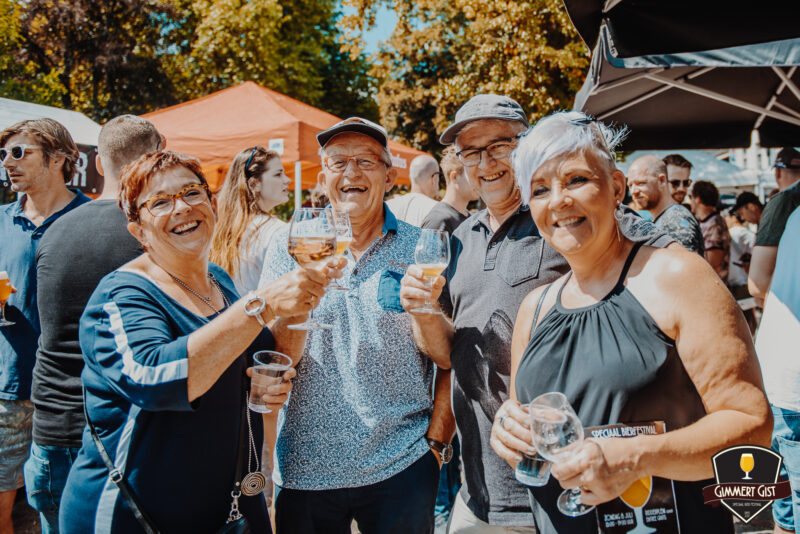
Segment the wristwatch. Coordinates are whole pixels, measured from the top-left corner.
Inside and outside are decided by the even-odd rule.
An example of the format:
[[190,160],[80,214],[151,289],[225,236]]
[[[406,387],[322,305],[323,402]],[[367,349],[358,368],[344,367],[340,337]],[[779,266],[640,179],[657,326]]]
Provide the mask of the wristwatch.
[[439,453],[443,464],[447,464],[452,460],[453,454],[453,446],[449,443],[444,443],[427,437],[427,441],[431,449]]
[[261,314],[262,314],[266,307],[266,300],[262,297],[256,295],[252,293],[248,293],[245,298],[243,305],[244,311],[248,316],[255,317],[263,329],[267,326]]

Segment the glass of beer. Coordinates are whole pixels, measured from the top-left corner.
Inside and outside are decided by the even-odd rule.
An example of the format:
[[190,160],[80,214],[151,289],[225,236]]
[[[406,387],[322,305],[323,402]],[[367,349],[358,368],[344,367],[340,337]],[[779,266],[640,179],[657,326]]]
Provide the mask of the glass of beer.
[[657,531],[657,529],[646,526],[643,514],[642,509],[649,500],[652,490],[652,477],[648,476],[637,480],[620,495],[620,499],[628,506],[633,509],[636,521],[636,525],[632,530],[628,530],[626,534],[651,534]]
[[[348,212],[343,210],[332,209],[335,226],[336,236],[336,257],[343,257],[353,240],[352,229]],[[333,279],[325,289],[344,290],[350,289],[342,284],[337,279]]]
[[[300,208],[294,211],[289,230],[288,252],[301,267],[312,269],[318,267],[323,261],[334,255],[336,246],[336,231],[332,211],[328,208]],[[313,319],[313,309],[305,323],[289,325],[289,329],[299,330],[330,329],[332,325],[320,323]]]
[[[584,439],[584,433],[582,423],[566,398],[561,392],[550,392],[539,396],[530,403],[529,409],[533,442],[539,454],[544,458],[554,463],[569,460],[580,450]],[[582,516],[595,508],[581,502],[581,491],[578,487],[565,491],[558,497],[557,506],[560,512],[571,517]]]
[[12,286],[9,279],[8,273],[5,271],[0,271],[0,327],[10,326],[16,323],[9,321],[5,318],[5,306],[8,299],[12,292]]
[[282,374],[291,367],[292,361],[290,357],[282,353],[273,351],[260,351],[255,353],[253,357],[254,363],[251,380],[250,393],[248,400],[248,407],[253,411],[260,413],[270,413],[271,411],[262,397],[267,394],[267,388],[282,382]]
[[[430,229],[422,229],[415,250],[415,263],[422,268],[427,287],[430,289],[435,281],[447,266],[450,260],[449,236],[447,232]],[[413,313],[430,314],[437,314],[441,312],[433,308],[429,300],[423,307],[409,310]]]

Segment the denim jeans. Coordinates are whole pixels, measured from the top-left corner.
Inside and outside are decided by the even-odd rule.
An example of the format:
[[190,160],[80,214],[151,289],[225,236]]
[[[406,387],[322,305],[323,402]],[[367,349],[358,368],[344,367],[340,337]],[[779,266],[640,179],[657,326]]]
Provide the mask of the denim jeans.
[[28,504],[40,514],[42,534],[58,534],[58,526],[59,504],[69,471],[80,449],[50,446],[41,446],[32,441],[30,455],[24,466],[24,475]]
[[772,405],[774,423],[772,449],[783,457],[780,477],[789,480],[792,491],[791,497],[774,501],[773,506],[773,516],[776,523],[786,530],[794,531],[800,534],[800,525],[797,520],[800,516],[800,413],[787,410]]

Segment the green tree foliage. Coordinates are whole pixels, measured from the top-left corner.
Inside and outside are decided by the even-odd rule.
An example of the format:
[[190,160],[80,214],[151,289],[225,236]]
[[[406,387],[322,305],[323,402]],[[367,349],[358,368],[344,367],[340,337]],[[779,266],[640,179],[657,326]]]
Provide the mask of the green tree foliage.
[[263,0],[255,3],[238,0],[179,0],[178,5],[187,24],[183,30],[189,39],[188,52],[183,56],[172,56],[183,97],[195,97],[208,93],[210,87],[215,90],[251,80],[337,115],[360,115],[378,119],[377,106],[371,96],[375,90],[374,80],[367,74],[369,69],[363,55],[351,56],[340,51],[339,32],[335,24],[339,16],[334,0]]
[[175,102],[173,85],[166,72],[160,58],[168,43],[169,33],[162,30],[174,14],[172,6],[165,2],[128,0],[28,0],[16,6],[15,29],[6,33],[12,46],[10,57],[22,67],[5,65],[0,79],[11,79],[20,90],[11,92],[14,96],[46,103],[58,103],[61,107],[80,110],[98,120],[104,120],[120,113],[140,113]]
[[[433,0],[345,0],[356,12],[342,21],[352,36],[373,24],[375,11],[381,4],[390,5],[398,15],[399,21],[394,31],[373,59],[372,74],[379,80],[378,101],[382,122],[397,139],[430,152],[439,152],[438,134],[451,123],[458,107],[477,93],[490,92],[508,95],[517,100],[534,120],[555,110],[569,108],[588,67],[587,51],[572,25],[559,0],[455,0],[448,2]],[[360,42],[353,38],[352,52],[358,53]]]

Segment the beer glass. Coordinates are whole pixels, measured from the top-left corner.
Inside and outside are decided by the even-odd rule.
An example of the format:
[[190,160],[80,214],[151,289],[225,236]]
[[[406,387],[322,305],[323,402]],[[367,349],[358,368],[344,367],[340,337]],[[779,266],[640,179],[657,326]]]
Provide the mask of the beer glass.
[[8,299],[12,292],[12,286],[9,279],[7,271],[0,271],[0,327],[10,326],[16,323],[9,321],[5,318],[5,306]]
[[633,509],[636,521],[636,526],[625,534],[651,534],[657,531],[657,529],[646,526],[643,515],[642,509],[649,500],[652,490],[652,486],[653,482],[652,477],[648,476],[637,480],[620,495],[620,499],[628,506]]
[[[336,246],[336,231],[332,211],[328,208],[298,208],[294,213],[290,225],[289,232],[288,251],[298,264],[305,268],[314,268],[326,259],[334,255]],[[313,309],[309,314],[308,320],[304,323],[290,325],[286,328],[297,330],[331,329],[332,325],[320,323],[313,319]]]
[[750,453],[742,453],[740,459],[740,467],[745,474],[742,480],[752,480],[749,474],[754,468],[754,456]]
[[[573,409],[564,395],[558,392],[550,392],[539,396],[530,403],[529,410],[531,421],[531,428],[534,446],[542,457],[554,463],[568,460],[580,450],[584,439],[583,426]],[[592,511],[595,507],[586,505],[581,502],[581,492],[579,487],[564,491],[559,497],[557,503],[558,509],[565,515],[572,517],[580,516]]]
[[292,361],[290,357],[282,353],[273,351],[260,351],[255,353],[253,357],[254,365],[251,379],[250,394],[248,400],[248,407],[253,411],[260,413],[269,413],[273,411],[267,407],[266,403],[263,399],[263,395],[267,394],[267,388],[282,382],[282,374],[291,367]]
[[[447,266],[450,260],[449,236],[447,232],[430,229],[422,229],[415,250],[415,261],[418,266],[422,268],[426,284],[429,289],[441,273]],[[423,307],[410,310],[412,313],[431,314],[442,313],[433,308],[430,302],[427,300]]]
[[[332,209],[335,226],[336,236],[336,248],[335,255],[338,257],[343,257],[353,240],[352,229],[348,212],[344,210]],[[341,284],[338,279],[333,279],[325,289],[344,290],[350,289]]]

